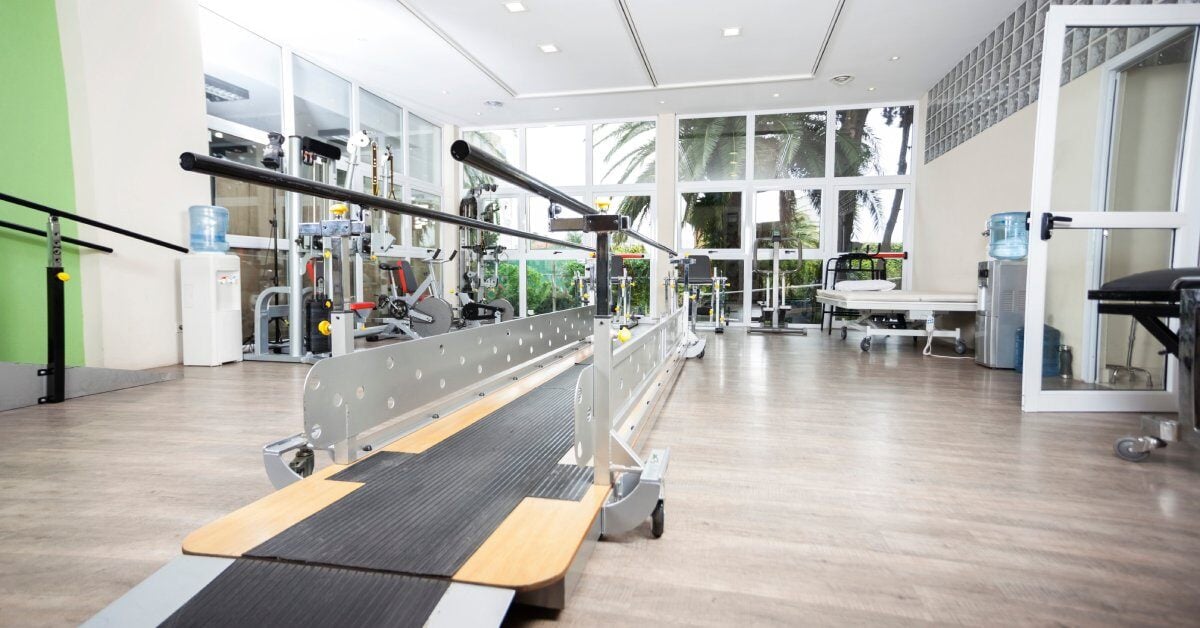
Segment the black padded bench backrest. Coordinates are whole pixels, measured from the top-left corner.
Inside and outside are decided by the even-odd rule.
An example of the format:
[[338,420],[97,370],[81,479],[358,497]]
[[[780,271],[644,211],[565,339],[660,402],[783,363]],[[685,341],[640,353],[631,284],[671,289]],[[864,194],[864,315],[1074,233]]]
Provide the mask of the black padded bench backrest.
[[693,262],[689,265],[685,265],[686,271],[685,282],[690,285],[705,284],[703,285],[712,284],[712,265],[710,256],[695,255],[688,258]]
[[[1200,276],[1200,267],[1188,267],[1184,268],[1172,268],[1143,272],[1118,278],[1105,283],[1101,287],[1099,291],[1109,293],[1127,293],[1132,295],[1145,294],[1144,300],[1175,300],[1179,297],[1172,287],[1176,280],[1186,277],[1195,277]],[[1173,298],[1166,299],[1160,298],[1163,293],[1169,293],[1176,294]]]

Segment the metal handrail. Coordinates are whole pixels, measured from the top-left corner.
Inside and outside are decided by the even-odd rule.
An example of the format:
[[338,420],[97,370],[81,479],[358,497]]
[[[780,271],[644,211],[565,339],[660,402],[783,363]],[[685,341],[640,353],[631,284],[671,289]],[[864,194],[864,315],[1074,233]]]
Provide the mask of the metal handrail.
[[[455,159],[485,173],[498,177],[525,190],[543,197],[555,204],[565,207],[583,215],[593,215],[601,212],[547,184],[527,173],[507,163],[495,156],[463,140],[456,140],[451,147],[451,155]],[[635,231],[626,231],[626,235],[674,256],[678,255],[673,249]]]
[[395,214],[413,216],[475,229],[592,252],[592,247],[448,213],[380,197],[265,169],[189,152],[180,155],[181,169],[193,172],[248,182],[273,188],[331,200],[348,202],[367,208],[376,209]]
[[[47,232],[33,228],[6,221],[0,221],[0,228],[5,228],[35,236],[48,237]],[[68,243],[99,251],[105,253],[114,253],[113,249],[103,245],[96,244],[66,236],[60,236],[62,241]]]
[[152,244],[187,254],[189,249],[119,227],[102,222],[7,194],[0,193],[0,200],[45,213],[59,218],[63,218]]

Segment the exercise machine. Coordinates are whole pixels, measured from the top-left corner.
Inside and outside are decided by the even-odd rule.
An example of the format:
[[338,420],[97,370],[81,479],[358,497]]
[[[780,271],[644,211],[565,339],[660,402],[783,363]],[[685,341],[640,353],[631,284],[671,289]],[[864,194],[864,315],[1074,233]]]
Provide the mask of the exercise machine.
[[[511,320],[515,314],[515,308],[511,302],[501,296],[503,288],[500,269],[505,257],[505,247],[500,244],[496,235],[478,229],[460,229],[460,248],[463,252],[461,282],[457,295],[459,299],[462,325],[469,326]],[[470,189],[460,202],[460,215],[466,217],[490,223],[498,223],[501,206],[498,200],[491,198],[480,207],[484,193],[494,193],[498,187],[494,184],[484,184]]]
[[441,249],[436,249],[431,256],[422,260],[427,266],[427,274],[421,282],[417,284],[411,262],[400,260],[379,263],[379,268],[389,275],[389,293],[378,295],[376,308],[384,314],[383,321],[392,327],[390,335],[418,338],[447,333],[456,325],[453,309],[450,303],[439,296],[441,289],[437,277],[437,267],[456,259],[458,251],[453,251],[447,259],[441,259]]
[[619,273],[612,275],[611,283],[616,289],[616,297],[613,309],[614,318],[612,323],[618,327],[633,328],[639,324],[640,317],[634,314],[633,307],[633,289],[637,286],[634,277],[629,274],[625,261],[633,259],[645,259],[643,254],[614,254],[609,268],[614,270],[619,269]]
[[[747,328],[748,333],[774,333],[800,335],[807,335],[806,329],[789,327],[787,320],[791,307],[787,302],[786,297],[788,287],[786,277],[780,267],[780,262],[786,259],[800,262],[802,258],[800,248],[784,248],[781,233],[776,230],[769,239],[759,239],[759,243],[770,242],[772,267],[769,271],[765,271],[767,278],[766,298],[758,302],[761,309],[758,325],[751,324]],[[755,259],[759,258],[756,252]]]

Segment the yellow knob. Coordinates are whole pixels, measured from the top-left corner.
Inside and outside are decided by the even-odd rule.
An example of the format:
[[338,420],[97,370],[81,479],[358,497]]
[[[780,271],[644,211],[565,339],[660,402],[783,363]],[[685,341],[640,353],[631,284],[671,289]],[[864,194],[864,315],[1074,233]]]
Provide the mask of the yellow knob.
[[370,257],[370,261],[374,262],[375,261],[378,259],[376,255],[371,255]]
[[329,259],[333,256],[332,255],[331,251],[327,250],[326,249],[323,253],[324,258]]
[[330,300],[326,300],[324,304],[326,308],[330,308],[332,307],[332,303]]
[[330,212],[334,215],[340,217],[345,215],[349,212],[349,208],[347,205],[340,203],[334,205],[330,208]]
[[610,201],[597,200],[596,204],[598,208],[601,212],[607,212],[610,205]]
[[325,320],[321,320],[318,325],[318,330],[322,335],[329,336],[331,333],[331,323]]
[[62,282],[66,282],[70,280],[70,276],[67,272],[64,271],[57,273],[56,277]]
[[619,331],[617,335],[618,340],[622,343],[628,342],[632,337],[632,332],[626,327],[622,327]]

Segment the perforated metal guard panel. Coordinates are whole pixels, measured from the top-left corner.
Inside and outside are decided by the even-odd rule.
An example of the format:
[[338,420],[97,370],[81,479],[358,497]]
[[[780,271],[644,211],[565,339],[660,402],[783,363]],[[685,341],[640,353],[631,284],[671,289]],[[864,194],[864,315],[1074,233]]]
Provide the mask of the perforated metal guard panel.
[[529,495],[531,497],[577,501],[581,500],[587,492],[592,483],[593,477],[593,469],[572,464],[559,464],[551,472]]
[[[346,479],[365,483],[362,487],[248,552],[248,556],[449,578],[523,499],[539,487],[573,445],[574,424],[573,393],[581,364],[576,366],[420,454],[400,459],[383,451],[344,472]],[[362,464],[366,469],[349,472]]]
[[450,584],[447,580],[251,559],[239,559],[160,625],[170,627],[195,626],[325,626],[345,625],[366,626],[423,626]]

